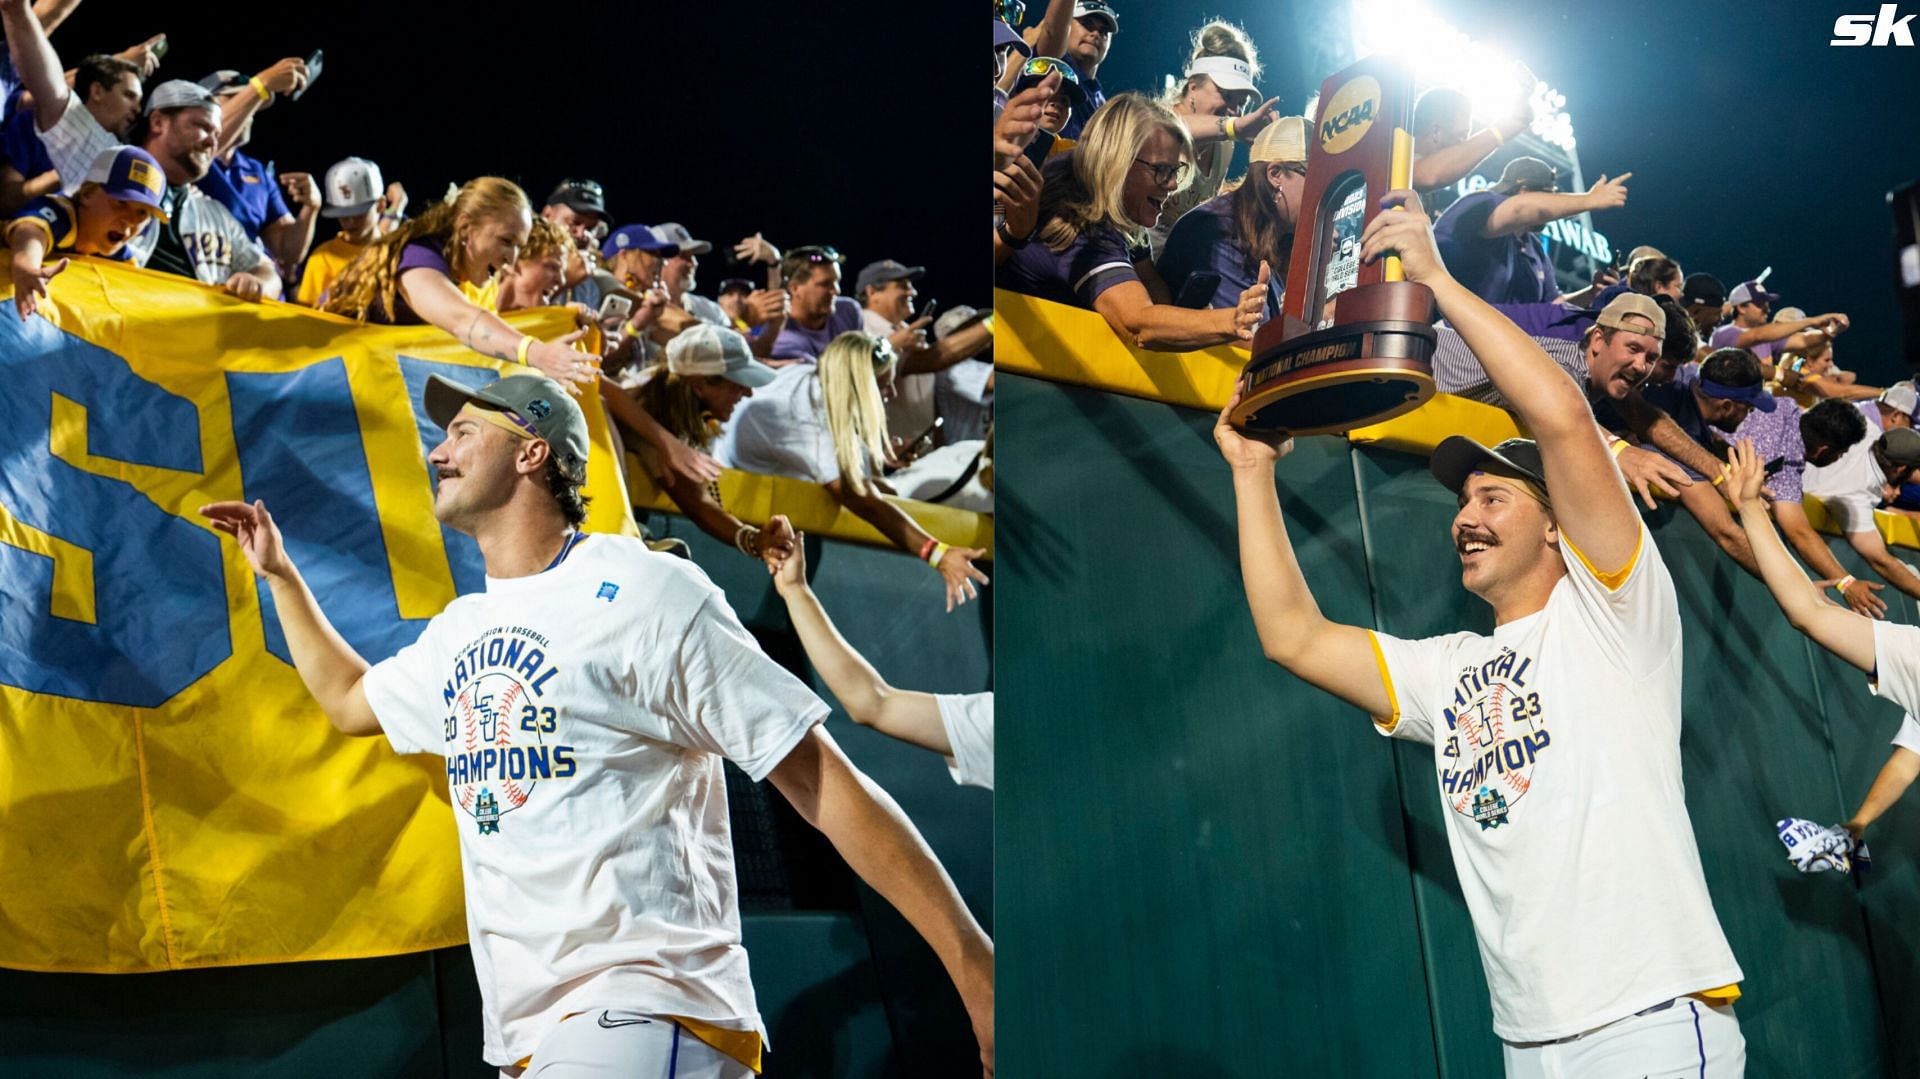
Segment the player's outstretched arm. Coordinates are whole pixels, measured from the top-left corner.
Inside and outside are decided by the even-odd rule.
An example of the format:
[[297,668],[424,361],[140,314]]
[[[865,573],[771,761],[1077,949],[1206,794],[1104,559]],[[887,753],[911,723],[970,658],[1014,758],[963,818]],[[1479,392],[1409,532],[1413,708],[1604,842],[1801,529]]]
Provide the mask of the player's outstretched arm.
[[1424,211],[1413,191],[1395,190],[1383,198],[1383,205],[1402,208],[1378,214],[1362,234],[1361,257],[1369,262],[1391,253],[1400,257],[1407,279],[1430,286],[1440,309],[1478,359],[1494,385],[1539,445],[1559,529],[1600,573],[1611,573],[1630,564],[1639,549],[1642,525],[1620,475],[1594,425],[1592,413],[1580,390],[1526,332],[1450,276],[1441,261]]
[[1312,596],[1286,532],[1275,481],[1275,464],[1292,449],[1292,439],[1266,441],[1234,429],[1227,418],[1241,397],[1238,390],[1217,420],[1214,437],[1231,469],[1236,497],[1241,568],[1248,601],[1265,656],[1309,683],[1380,718],[1396,714],[1374,658],[1374,644],[1367,630],[1326,620]]
[[1857,839],[1861,838],[1866,828],[1904,795],[1907,790],[1920,775],[1920,754],[1903,746],[1896,746],[1878,774],[1861,806],[1843,827]]
[[234,537],[255,573],[269,582],[285,638],[295,665],[307,687],[335,727],[346,734],[363,736],[382,733],[380,726],[365,696],[362,679],[369,666],[330,625],[316,600],[285,551],[280,532],[261,501],[252,503],[224,502],[201,506],[199,511],[218,530]]
[[766,559],[776,588],[786,604],[791,621],[811,664],[855,723],[950,758],[954,751],[940,715],[938,700],[933,694],[894,688],[840,635],[807,581],[803,534],[794,534],[785,557],[770,553]]
[[939,957],[967,1007],[988,1077],[993,1072],[993,944],[970,913],[941,864],[892,797],[852,765],[822,725],[815,725],[768,777],[808,823],[823,833],[855,872],[906,917]]
[[1826,649],[1864,671],[1875,670],[1875,641],[1872,620],[1845,608],[1825,603],[1816,587],[1791,558],[1770,517],[1761,493],[1766,470],[1749,440],[1741,440],[1734,448],[1725,485],[1732,491],[1761,576],[1791,624]]

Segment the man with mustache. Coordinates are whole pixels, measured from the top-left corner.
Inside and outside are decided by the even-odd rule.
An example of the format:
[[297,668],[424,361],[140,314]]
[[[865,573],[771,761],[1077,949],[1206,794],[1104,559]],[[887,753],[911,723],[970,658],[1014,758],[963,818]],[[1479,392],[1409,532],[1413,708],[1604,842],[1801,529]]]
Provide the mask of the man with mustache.
[[1451,531],[1465,587],[1493,607],[1494,630],[1409,641],[1322,616],[1289,541],[1275,488],[1274,465],[1292,446],[1233,430],[1224,409],[1214,434],[1234,476],[1243,580],[1264,653],[1304,680],[1365,711],[1383,735],[1432,745],[1435,780],[1461,888],[1479,943],[1508,1076],[1741,1075],[1746,1051],[1732,1006],[1742,976],[1712,907],[1684,800],[1680,752],[1682,641],[1675,586],[1579,390],[1528,335],[1447,274],[1416,196],[1397,190],[1362,235],[1363,259],[1398,254],[1408,280],[1424,283],[1536,441],[1515,438],[1490,449],[1456,435],[1435,448],[1433,475],[1460,497]]

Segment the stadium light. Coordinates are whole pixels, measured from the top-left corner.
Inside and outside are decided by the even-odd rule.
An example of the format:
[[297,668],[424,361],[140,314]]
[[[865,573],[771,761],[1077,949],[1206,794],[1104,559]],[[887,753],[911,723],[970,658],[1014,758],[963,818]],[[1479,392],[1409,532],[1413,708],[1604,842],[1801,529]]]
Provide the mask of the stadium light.
[[[1350,20],[1356,59],[1380,53],[1403,57],[1412,67],[1417,85],[1424,88],[1443,86],[1460,90],[1470,99],[1476,119],[1487,122],[1505,115],[1524,68],[1513,59],[1484,44],[1474,41],[1416,0],[1353,0]],[[1533,120],[1530,133],[1571,153],[1575,144],[1571,121],[1564,111],[1565,97],[1543,82],[1536,82],[1532,90]]]

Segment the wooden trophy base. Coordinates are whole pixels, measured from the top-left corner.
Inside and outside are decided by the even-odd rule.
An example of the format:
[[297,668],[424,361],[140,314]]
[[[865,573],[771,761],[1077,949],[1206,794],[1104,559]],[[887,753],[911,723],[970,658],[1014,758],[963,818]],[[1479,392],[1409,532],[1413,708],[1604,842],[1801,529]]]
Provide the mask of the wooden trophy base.
[[1335,325],[1309,333],[1298,320],[1287,317],[1270,321],[1254,336],[1253,358],[1242,374],[1244,394],[1229,418],[1233,426],[1252,431],[1309,435],[1340,433],[1398,416],[1421,405],[1436,391],[1429,362],[1437,339],[1432,323],[1435,301],[1425,285],[1402,281],[1356,286],[1335,297]]

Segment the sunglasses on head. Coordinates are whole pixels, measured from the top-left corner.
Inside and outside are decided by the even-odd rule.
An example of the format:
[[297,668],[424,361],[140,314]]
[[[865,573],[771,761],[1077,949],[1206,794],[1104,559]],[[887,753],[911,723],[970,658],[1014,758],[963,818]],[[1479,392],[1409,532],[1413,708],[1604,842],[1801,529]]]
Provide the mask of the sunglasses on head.
[[793,249],[790,254],[798,257],[810,263],[839,263],[844,261],[843,257],[836,249],[829,245],[805,246]]
[[1018,27],[1022,22],[1026,13],[1026,5],[1023,0],[994,0],[994,12],[995,16],[1004,20],[1011,26]]

